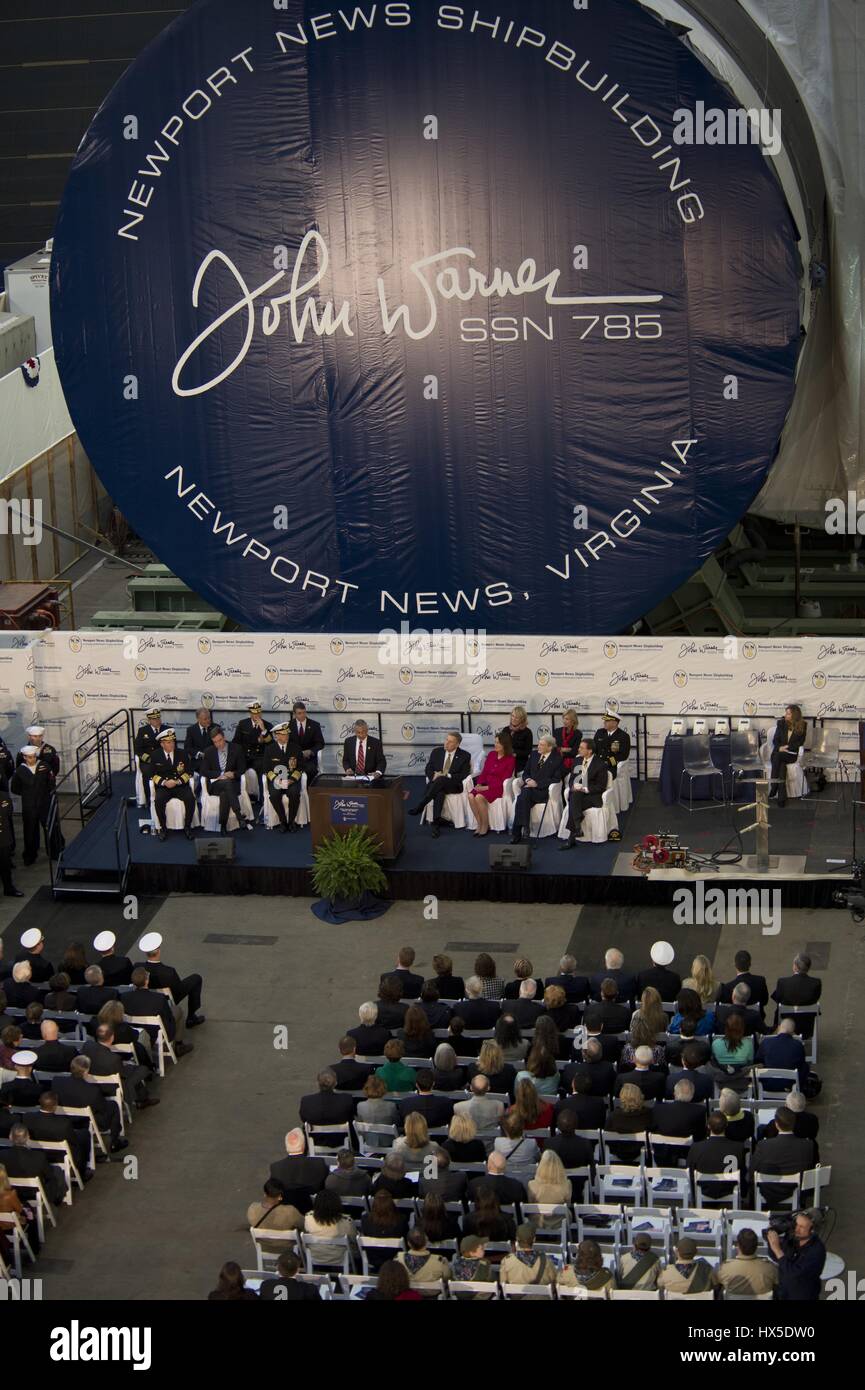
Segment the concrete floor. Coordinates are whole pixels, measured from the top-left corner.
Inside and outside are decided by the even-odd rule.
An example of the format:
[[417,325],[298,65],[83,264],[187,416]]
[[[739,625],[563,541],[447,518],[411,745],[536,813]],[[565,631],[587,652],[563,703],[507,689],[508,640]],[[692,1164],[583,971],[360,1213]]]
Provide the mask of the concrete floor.
[[[223,898],[178,895],[166,898],[149,924],[164,934],[163,957],[182,972],[202,972],[207,1024],[192,1035],[196,1051],[168,1072],[159,1107],[135,1119],[126,1160],[101,1166],[87,1192],[59,1214],[58,1230],[51,1233],[40,1267],[45,1299],[198,1299],[208,1292],[224,1259],[252,1264],[252,1250],[244,1219],[247,1203],[258,1195],[271,1161],[283,1155],[283,1134],[296,1123],[297,1105],[321,1066],[337,1059],[337,1039],[355,1021],[358,1004],[374,996],[379,973],[392,963],[398,945],[411,942],[417,951],[416,969],[427,974],[433,953],[447,948],[458,972],[468,973],[480,943],[492,950],[505,974],[515,954],[528,954],[541,974],[549,973],[569,944],[582,965],[595,965],[607,945],[622,944],[631,962],[661,934],[679,946],[678,963],[685,973],[699,929],[673,928],[668,910],[565,906],[546,908],[440,902],[438,921],[425,920],[422,904],[397,903],[381,920],[338,927],[321,924],[311,915],[307,899]],[[773,981],[805,943],[826,943],[819,1068],[825,1084],[817,1106],[821,1122],[821,1157],[834,1165],[830,1202],[840,1215],[830,1246],[855,1269],[862,1258],[859,1218],[863,1210],[863,1180],[855,1156],[865,1135],[865,1121],[853,1098],[862,1094],[863,1060],[855,1035],[865,972],[863,930],[844,913],[789,911],[776,937],[761,937],[759,927],[705,933],[717,976],[731,978],[733,951],[744,945],[753,951],[754,967]],[[35,868],[17,876],[28,891],[45,880]],[[0,931],[11,922],[13,903],[0,898]],[[275,1028],[287,1028],[288,1050],[274,1047]],[[245,942],[250,935],[268,938],[261,945]]]

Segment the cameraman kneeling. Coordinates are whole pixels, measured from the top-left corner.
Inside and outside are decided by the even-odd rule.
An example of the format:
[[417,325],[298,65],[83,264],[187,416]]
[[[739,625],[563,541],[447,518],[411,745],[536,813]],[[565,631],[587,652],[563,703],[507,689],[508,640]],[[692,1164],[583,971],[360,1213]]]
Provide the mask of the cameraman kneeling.
[[821,1277],[826,1257],[826,1249],[823,1243],[815,1234],[813,1217],[808,1212],[798,1212],[791,1229],[782,1233],[770,1227],[766,1234],[771,1257],[778,1264],[779,1280],[776,1299],[788,1301],[817,1301],[821,1292]]

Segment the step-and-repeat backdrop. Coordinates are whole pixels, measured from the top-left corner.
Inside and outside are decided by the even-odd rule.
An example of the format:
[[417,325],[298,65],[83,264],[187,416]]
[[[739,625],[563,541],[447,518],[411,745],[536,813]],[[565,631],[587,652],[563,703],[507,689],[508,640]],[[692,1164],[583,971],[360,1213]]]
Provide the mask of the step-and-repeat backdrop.
[[[38,721],[69,766],[77,749],[114,710],[131,707],[139,720],[148,705],[159,704],[166,720],[184,729],[202,704],[231,732],[250,701],[258,698],[265,709],[289,717],[294,700],[303,699],[323,725],[328,744],[339,745],[360,713],[374,726],[379,713],[392,769],[407,772],[424,765],[430,748],[466,713],[488,744],[514,704],[525,705],[536,738],[569,706],[577,710],[582,728],[595,730],[606,707],[617,710],[633,735],[639,715],[648,717],[650,777],[656,774],[661,748],[672,717],[707,718],[750,716],[755,727],[768,728],[790,703],[800,704],[806,717],[840,721],[843,756],[857,762],[857,721],[865,716],[865,639],[784,638],[779,640],[568,637],[485,637],[481,634],[337,635],[294,634],[90,633],[0,634],[0,734],[12,748],[22,745],[26,725]],[[336,767],[336,748],[329,746],[324,763]]]

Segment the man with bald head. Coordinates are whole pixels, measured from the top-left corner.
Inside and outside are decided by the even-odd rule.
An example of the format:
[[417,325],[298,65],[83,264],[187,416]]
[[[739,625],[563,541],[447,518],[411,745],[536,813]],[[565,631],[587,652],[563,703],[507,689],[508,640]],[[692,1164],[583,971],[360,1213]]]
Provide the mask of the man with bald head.
[[623,953],[618,948],[609,948],[605,954],[605,966],[603,970],[595,973],[590,978],[590,995],[593,1000],[601,1000],[603,981],[609,978],[616,982],[619,1000],[634,1001],[637,996],[637,979],[634,973],[625,969],[625,961]]
[[38,1070],[64,1073],[69,1071],[70,1063],[77,1053],[77,1045],[64,1043],[60,1039],[58,1024],[52,1020],[44,1020],[39,1027],[43,1042],[38,1051]]
[[494,1150],[488,1157],[485,1174],[479,1175],[469,1182],[467,1191],[469,1201],[473,1202],[477,1200],[478,1191],[481,1187],[493,1190],[498,1198],[500,1205],[512,1205],[526,1200],[526,1189],[520,1180],[507,1174],[507,1157],[502,1153]]
[[537,749],[530,754],[522,779],[522,783],[516,802],[511,843],[520,844],[524,833],[529,833],[531,812],[535,806],[543,806],[545,816],[552,814],[548,806],[550,791],[553,785],[561,782],[563,770],[562,758],[552,737],[546,735],[539,738]]

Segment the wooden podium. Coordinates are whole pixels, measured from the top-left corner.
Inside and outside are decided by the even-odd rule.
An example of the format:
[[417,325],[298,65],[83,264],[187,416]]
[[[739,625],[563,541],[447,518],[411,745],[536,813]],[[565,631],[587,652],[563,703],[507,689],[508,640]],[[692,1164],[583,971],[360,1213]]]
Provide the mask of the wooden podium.
[[402,777],[376,779],[371,782],[358,782],[335,775],[320,775],[309,789],[311,837],[313,850],[332,834],[343,834],[355,826],[366,827],[381,845],[381,858],[386,861],[394,861],[402,849],[405,836],[405,804]]

